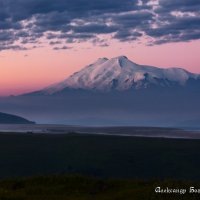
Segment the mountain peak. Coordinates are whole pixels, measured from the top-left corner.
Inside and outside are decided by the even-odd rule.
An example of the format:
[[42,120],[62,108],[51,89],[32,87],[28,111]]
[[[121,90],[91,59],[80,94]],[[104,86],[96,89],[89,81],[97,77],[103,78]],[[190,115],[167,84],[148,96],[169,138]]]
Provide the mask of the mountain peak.
[[123,55],[119,56],[109,59],[111,60],[109,61],[117,61],[118,64],[122,67],[126,67],[132,65],[134,65],[138,67],[136,68],[140,67],[138,64],[128,59],[129,58]]
[[133,62],[123,55],[109,59],[107,58],[100,58],[95,62],[87,66],[81,70],[75,73],[62,82],[53,85],[43,90],[45,93],[52,94],[62,90],[66,88],[75,89],[93,90],[106,91],[115,90],[122,91],[132,89],[136,89],[147,88],[153,86],[166,87],[170,87],[174,85],[178,85],[183,86],[191,79],[196,80],[200,80],[200,76],[196,74],[191,73],[179,68],[169,68],[167,69],[149,66],[139,65]]
[[[109,60],[108,58],[104,57],[103,58],[99,58],[96,60],[97,61],[92,64],[93,65],[99,65]],[[90,64],[90,66],[91,66],[91,65]]]
[[104,57],[102,58],[98,58],[97,62],[98,61],[105,61],[110,60],[108,58]]
[[118,56],[111,59],[118,60],[126,60],[124,59],[128,60],[128,58],[126,56],[122,55],[120,56]]

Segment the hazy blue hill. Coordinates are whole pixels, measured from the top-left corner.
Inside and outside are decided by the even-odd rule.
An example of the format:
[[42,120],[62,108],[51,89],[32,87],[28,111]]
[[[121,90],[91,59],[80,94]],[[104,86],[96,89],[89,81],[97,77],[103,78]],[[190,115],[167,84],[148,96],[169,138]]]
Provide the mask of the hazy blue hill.
[[33,124],[35,123],[24,118],[14,115],[4,113],[0,112],[0,124]]
[[164,88],[156,88],[136,90],[131,90],[120,92],[115,91],[106,93],[97,92],[97,91],[74,90],[66,89],[57,94],[49,95],[44,95],[40,94],[3,98],[0,99],[0,110],[6,113],[16,113],[20,116],[23,116],[27,118],[33,119],[39,123],[59,123],[68,124],[91,125],[116,125],[159,126],[169,126],[176,125],[184,121],[188,121],[200,118],[199,108],[200,110],[200,94],[197,86],[196,88],[191,86],[193,89],[179,87],[163,89]]

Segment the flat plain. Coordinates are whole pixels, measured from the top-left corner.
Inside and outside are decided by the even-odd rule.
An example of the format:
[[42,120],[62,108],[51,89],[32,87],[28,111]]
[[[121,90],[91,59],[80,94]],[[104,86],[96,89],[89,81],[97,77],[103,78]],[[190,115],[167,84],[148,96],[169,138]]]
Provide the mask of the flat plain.
[[180,139],[158,138],[151,138],[127,136],[127,137],[111,135],[79,134],[75,133],[61,134],[43,134],[21,133],[0,133],[0,178],[6,178],[21,177],[47,175],[68,175],[74,174],[104,178],[140,179],[161,179],[200,180],[200,140],[196,139]]

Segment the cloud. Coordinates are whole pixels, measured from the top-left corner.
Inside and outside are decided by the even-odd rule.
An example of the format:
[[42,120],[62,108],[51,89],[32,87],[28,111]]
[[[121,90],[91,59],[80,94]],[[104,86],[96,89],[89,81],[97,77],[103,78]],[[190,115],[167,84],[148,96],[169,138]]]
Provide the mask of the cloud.
[[55,45],[62,44],[62,42],[60,41],[52,41],[48,43],[51,45]]
[[[113,39],[123,42],[134,42],[143,38],[148,38],[147,44],[152,45],[159,45],[164,43],[177,42],[183,42],[200,39],[200,2],[196,0],[185,1],[181,0],[104,0],[42,0],[0,0],[0,50],[6,50],[11,49],[26,50],[31,43],[36,45],[45,39],[51,45],[70,43],[78,43],[88,41],[95,45],[104,46],[110,45],[106,38]],[[104,38],[102,42],[102,35]]]
[[169,12],[173,10],[176,10],[184,12],[197,12],[195,11],[199,12],[200,8],[200,2],[197,0],[185,0],[187,1],[181,0],[160,0],[159,2],[159,6],[160,6],[158,10],[162,11],[160,12],[166,11],[164,12]]
[[17,51],[24,50],[29,50],[25,47],[24,47],[17,45],[0,45],[0,51],[7,50],[13,50]]
[[72,47],[64,46],[60,47],[55,47],[52,49],[57,50],[65,50],[72,49]]

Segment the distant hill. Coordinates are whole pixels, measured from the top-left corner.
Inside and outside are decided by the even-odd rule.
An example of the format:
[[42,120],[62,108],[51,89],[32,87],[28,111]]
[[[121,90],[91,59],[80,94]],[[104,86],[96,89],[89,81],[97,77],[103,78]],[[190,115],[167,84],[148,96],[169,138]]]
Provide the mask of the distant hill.
[[30,121],[24,118],[14,115],[4,113],[0,112],[0,124],[34,124],[35,122]]

